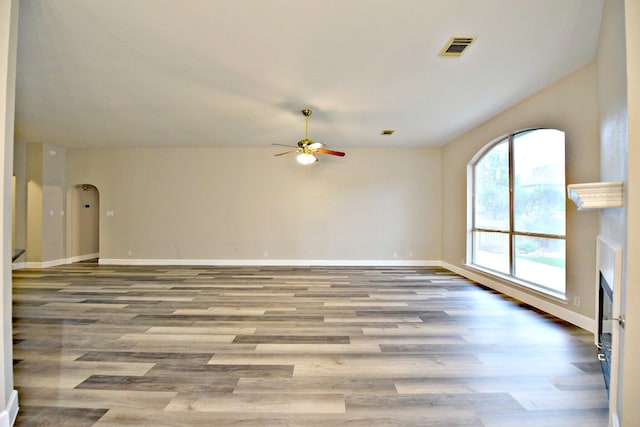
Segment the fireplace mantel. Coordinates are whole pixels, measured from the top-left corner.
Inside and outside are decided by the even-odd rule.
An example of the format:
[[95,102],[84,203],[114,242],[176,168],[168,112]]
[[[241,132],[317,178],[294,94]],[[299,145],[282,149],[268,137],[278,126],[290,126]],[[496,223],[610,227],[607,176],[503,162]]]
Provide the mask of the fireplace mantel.
[[572,184],[568,185],[567,190],[569,198],[576,204],[578,210],[614,208],[623,206],[623,181],[617,181],[615,182],[601,182]]

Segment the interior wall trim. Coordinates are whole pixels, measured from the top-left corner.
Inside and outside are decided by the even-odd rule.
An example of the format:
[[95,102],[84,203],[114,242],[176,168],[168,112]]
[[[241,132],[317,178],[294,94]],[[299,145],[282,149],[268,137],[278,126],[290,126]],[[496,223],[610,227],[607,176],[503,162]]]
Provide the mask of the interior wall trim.
[[92,253],[90,254],[75,256],[67,259],[67,263],[71,263],[84,261],[99,258],[99,253]]
[[8,400],[6,409],[0,411],[0,427],[11,427],[15,422],[18,412],[19,408],[18,399],[18,392],[14,389],[11,393]]
[[42,268],[46,268],[78,262],[84,261],[92,259],[99,258],[99,253],[95,253],[91,254],[87,254],[68,258],[64,258],[53,260],[46,261],[42,262],[32,262],[14,263],[12,269],[15,270],[21,268],[38,269]]
[[26,268],[26,263],[24,262],[14,262],[16,263],[12,263],[12,270],[17,270]]
[[400,267],[437,267],[441,266],[441,261],[437,260],[328,260],[302,260],[280,259],[107,259],[101,258],[97,261],[102,265],[162,265],[207,266],[316,266],[339,267],[391,267],[395,266]]
[[69,263],[67,259],[56,259],[58,260],[54,260],[39,262],[25,262],[24,264],[24,268],[31,269],[36,269],[47,268],[61,265],[68,264]]
[[519,290],[484,276],[442,261],[441,266],[464,277],[477,282],[488,287],[532,306],[588,331],[592,333],[596,333],[596,323],[595,319],[590,318],[553,303],[544,299]]

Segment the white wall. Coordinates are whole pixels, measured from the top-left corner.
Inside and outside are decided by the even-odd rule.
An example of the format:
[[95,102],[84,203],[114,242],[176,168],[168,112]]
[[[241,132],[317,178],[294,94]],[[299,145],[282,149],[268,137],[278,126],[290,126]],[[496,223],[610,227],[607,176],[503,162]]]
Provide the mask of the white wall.
[[273,157],[277,148],[173,148],[69,149],[67,153],[67,181],[69,186],[92,183],[100,193],[100,262],[138,262],[142,260],[185,262],[193,261],[286,263],[324,262],[333,264],[436,261],[440,259],[440,190],[440,149],[420,148],[402,148],[396,149],[364,148],[350,149],[344,158],[322,156],[319,163],[306,167],[297,164],[294,156]]
[[[487,277],[463,266],[466,253],[467,205],[467,164],[482,147],[491,141],[510,132],[531,127],[547,127],[565,131],[566,143],[566,178],[568,184],[573,183],[598,181],[599,159],[596,88],[596,64],[591,64],[543,90],[481,125],[445,146],[442,153],[443,187],[443,219],[442,230],[443,236],[442,259],[449,267],[462,274],[479,279]],[[567,314],[576,313],[576,319],[568,319],[588,329],[593,329],[595,296],[594,291],[595,239],[599,220],[596,212],[577,212],[572,202],[567,201],[567,298],[570,304],[564,304],[499,280],[483,283],[493,286],[498,283],[500,290],[566,319]],[[580,298],[580,307],[573,305],[574,297]]]

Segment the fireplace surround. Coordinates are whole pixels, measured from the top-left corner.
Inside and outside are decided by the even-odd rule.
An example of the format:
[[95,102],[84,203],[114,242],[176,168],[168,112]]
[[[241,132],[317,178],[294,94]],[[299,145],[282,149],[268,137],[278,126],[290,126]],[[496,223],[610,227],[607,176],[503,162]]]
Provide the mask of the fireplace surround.
[[610,398],[610,402],[615,409],[617,400],[617,393],[618,357],[616,353],[619,348],[619,332],[624,326],[624,318],[620,312],[620,289],[622,269],[622,247],[612,239],[602,235],[598,235],[596,245],[596,305],[596,316],[597,326],[594,338],[595,343],[598,347],[598,358],[601,364],[605,382]]
[[[609,404],[611,420],[615,426],[619,425],[617,412],[618,408],[618,388],[620,336],[625,325],[624,316],[621,312],[621,298],[620,291],[622,283],[622,245],[613,238],[602,234],[597,236],[596,242],[595,307],[594,341],[598,348],[598,357],[601,363],[606,387],[609,394]],[[624,206],[624,185],[622,181],[613,182],[598,182],[568,185],[567,190],[568,196],[576,205],[579,210],[589,210],[619,208]]]
[[598,306],[599,306],[597,322],[598,320],[597,336],[598,358],[601,364],[602,370],[607,391],[610,391],[611,365],[612,348],[613,320],[613,290],[602,274],[600,272],[599,277]]

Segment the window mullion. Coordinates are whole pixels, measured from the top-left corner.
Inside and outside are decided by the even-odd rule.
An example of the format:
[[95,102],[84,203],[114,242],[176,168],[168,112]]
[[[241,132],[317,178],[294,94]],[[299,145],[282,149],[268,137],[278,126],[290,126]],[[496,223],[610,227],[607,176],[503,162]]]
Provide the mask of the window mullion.
[[565,240],[567,236],[563,235],[551,234],[533,232],[535,233],[529,232],[525,232],[515,231],[514,229],[513,234],[515,236],[526,236],[544,238]]
[[508,141],[508,164],[509,186],[509,257],[510,275],[515,277],[515,253],[514,230],[515,226],[514,189],[515,186],[514,177],[513,134],[510,134]]

